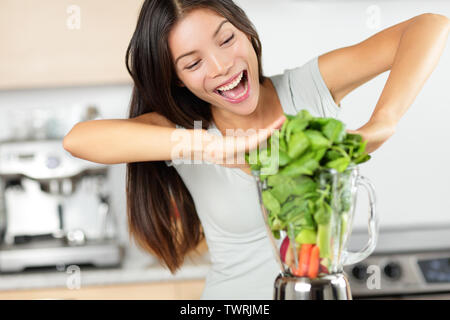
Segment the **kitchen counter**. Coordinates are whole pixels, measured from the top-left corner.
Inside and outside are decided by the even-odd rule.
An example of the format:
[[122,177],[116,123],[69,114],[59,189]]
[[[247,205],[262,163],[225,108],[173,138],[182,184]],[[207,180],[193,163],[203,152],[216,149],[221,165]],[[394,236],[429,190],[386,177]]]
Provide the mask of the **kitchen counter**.
[[80,286],[124,284],[131,283],[142,283],[163,282],[179,280],[193,280],[204,279],[210,267],[209,252],[204,253],[200,256],[187,256],[184,264],[175,275],[172,275],[168,269],[163,267],[154,257],[135,248],[127,248],[122,267],[108,268],[81,267],[79,276],[70,269],[66,267],[59,267],[54,269],[32,270],[19,273],[9,273],[0,275],[0,290],[15,290],[66,287],[73,285],[78,281]]

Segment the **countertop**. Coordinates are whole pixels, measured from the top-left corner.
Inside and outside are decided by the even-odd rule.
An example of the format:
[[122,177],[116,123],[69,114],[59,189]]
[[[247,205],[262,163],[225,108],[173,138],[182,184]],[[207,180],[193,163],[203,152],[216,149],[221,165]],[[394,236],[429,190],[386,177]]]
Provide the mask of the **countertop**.
[[[185,262],[175,275],[172,275],[168,269],[164,267],[151,255],[132,247],[127,247],[121,267],[117,267],[107,268],[81,267],[79,274],[79,283],[81,287],[92,285],[108,285],[132,283],[144,283],[204,279],[209,271],[210,263],[208,252],[195,256],[191,255],[186,257]],[[74,277],[74,273],[69,271],[67,268],[55,267],[42,270],[31,270],[18,273],[12,273],[0,274],[0,290],[14,290],[48,288],[67,287],[69,282]]]

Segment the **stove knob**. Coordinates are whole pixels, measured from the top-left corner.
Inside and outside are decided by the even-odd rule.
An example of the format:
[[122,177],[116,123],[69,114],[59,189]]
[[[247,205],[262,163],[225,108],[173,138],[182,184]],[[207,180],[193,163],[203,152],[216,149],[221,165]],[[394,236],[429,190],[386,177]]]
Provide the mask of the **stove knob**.
[[358,264],[354,266],[351,271],[352,274],[355,279],[363,281],[364,280],[367,278],[367,265],[363,264]]
[[402,273],[402,271],[401,266],[397,263],[393,262],[389,262],[384,268],[384,273],[389,279],[393,280],[397,280],[401,277]]

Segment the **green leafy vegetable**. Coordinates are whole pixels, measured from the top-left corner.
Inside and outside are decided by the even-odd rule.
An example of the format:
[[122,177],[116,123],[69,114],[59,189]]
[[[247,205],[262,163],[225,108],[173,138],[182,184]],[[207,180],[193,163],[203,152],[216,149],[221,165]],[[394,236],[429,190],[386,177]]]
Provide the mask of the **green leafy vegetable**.
[[288,145],[288,154],[290,158],[296,158],[300,156],[309,146],[310,144],[310,140],[306,134],[300,131],[293,134]]
[[[325,169],[333,169],[342,174],[351,165],[356,165],[367,161],[371,158],[365,151],[366,143],[360,135],[346,133],[345,124],[336,119],[312,117],[306,110],[301,110],[296,116],[288,115],[279,132],[275,132],[267,141],[267,148],[263,150],[254,150],[247,154],[245,158],[250,165],[252,170],[261,170],[265,168],[272,168],[278,165],[278,171],[273,174],[260,175],[261,181],[265,180],[267,188],[262,192],[262,201],[268,212],[268,223],[275,238],[280,239],[280,231],[285,231],[295,239],[296,244],[316,244],[320,250],[320,258],[330,259],[331,251],[330,246],[333,222],[332,218],[333,208],[339,212],[340,236],[341,240],[347,229],[347,221],[352,202],[350,179],[345,173],[339,178],[337,197],[335,192],[331,193],[332,178],[322,174]],[[274,157],[274,152],[278,152],[278,157]]]

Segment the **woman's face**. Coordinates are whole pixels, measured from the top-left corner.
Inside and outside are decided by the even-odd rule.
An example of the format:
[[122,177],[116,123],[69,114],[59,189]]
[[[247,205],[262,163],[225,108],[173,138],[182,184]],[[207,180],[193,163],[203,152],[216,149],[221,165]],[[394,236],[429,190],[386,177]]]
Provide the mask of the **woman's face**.
[[169,46],[177,74],[183,85],[198,97],[214,106],[239,115],[246,115],[252,113],[257,106],[259,94],[259,77],[257,56],[248,36],[236,28],[222,16],[211,10],[205,9],[197,9],[192,11],[177,23],[169,34]]

